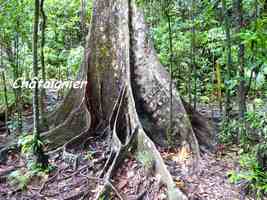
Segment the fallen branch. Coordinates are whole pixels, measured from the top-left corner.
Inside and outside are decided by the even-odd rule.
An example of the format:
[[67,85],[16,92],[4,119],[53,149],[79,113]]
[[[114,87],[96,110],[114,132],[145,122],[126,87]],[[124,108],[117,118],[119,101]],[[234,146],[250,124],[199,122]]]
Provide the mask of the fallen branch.
[[39,190],[39,194],[41,194],[47,184],[54,180],[56,177],[57,179],[57,177],[59,174],[61,170],[57,170],[57,171],[54,176],[53,176],[44,182]]
[[120,194],[117,189],[112,185],[114,184],[110,184],[112,183],[108,181],[107,184],[107,186],[111,188],[115,193],[116,195],[120,200],[124,200],[124,199]]

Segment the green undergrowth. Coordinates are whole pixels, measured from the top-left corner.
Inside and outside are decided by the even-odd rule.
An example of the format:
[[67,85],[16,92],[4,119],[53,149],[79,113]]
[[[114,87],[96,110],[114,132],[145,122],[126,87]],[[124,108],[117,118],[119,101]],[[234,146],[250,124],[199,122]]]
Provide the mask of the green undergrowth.
[[152,155],[149,152],[145,151],[141,151],[143,152],[138,152],[136,156],[137,159],[146,170],[148,170],[152,168],[153,166],[153,159]]
[[267,195],[267,113],[263,111],[259,111],[255,112],[247,112],[243,120],[239,119],[232,119],[228,122],[226,121],[222,122],[221,130],[219,139],[221,143],[227,144],[229,145],[234,144],[238,144],[240,148],[240,159],[239,161],[241,169],[238,171],[233,171],[229,172],[229,178],[231,182],[237,184],[244,183],[244,187],[249,195],[258,200],[262,199],[263,197]]
[[252,153],[245,153],[247,154],[242,154],[240,158],[240,162],[241,170],[239,171],[230,171],[228,175],[229,175],[229,178],[230,182],[237,184],[244,183],[242,189],[244,189],[249,192],[248,193],[249,195],[254,196],[257,200],[261,200],[267,193],[267,173],[265,168],[264,170],[257,160],[257,157]]
[[10,184],[17,187],[18,189],[22,189],[22,190],[26,189],[29,183],[35,178],[42,178],[48,177],[46,176],[56,168],[50,164],[49,164],[45,168],[42,164],[38,163],[34,157],[34,152],[36,152],[38,148],[43,148],[43,142],[34,136],[34,134],[27,134],[25,133],[19,138],[18,145],[21,151],[21,155],[26,158],[27,162],[26,168],[20,169],[13,172],[9,175],[8,179]]

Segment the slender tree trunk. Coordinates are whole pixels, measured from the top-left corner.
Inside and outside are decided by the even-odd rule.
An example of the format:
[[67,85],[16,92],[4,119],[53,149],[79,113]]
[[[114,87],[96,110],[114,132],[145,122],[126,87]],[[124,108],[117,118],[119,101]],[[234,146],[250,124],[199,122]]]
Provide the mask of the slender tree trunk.
[[[168,23],[169,41],[169,50],[170,56],[169,60],[170,66],[169,72],[170,70],[170,84],[169,88],[170,94],[170,123],[169,127],[168,134],[172,134],[173,130],[173,125],[172,127],[173,119],[173,94],[172,92],[174,88],[173,87],[173,47],[172,34],[171,17],[168,12],[167,7],[166,5],[164,10]],[[172,142],[170,141],[169,141],[170,143]]]
[[[36,147],[33,153],[36,158],[36,162],[40,164],[41,164],[42,167],[46,168],[48,165],[48,157],[44,154],[43,147],[39,144],[39,140],[41,140],[40,135],[40,131],[39,110],[39,97],[38,82],[37,80],[34,88],[33,91],[33,131],[35,147]],[[39,15],[40,7],[39,0],[35,0],[34,24],[33,27],[33,42],[32,46],[33,52],[33,73],[34,77],[38,78],[38,33]]]
[[194,78],[194,89],[193,94],[194,92],[193,105],[194,109],[196,109],[197,103],[197,71],[195,59],[196,51],[196,38],[195,21],[195,16],[196,4],[195,0],[192,0],[191,15],[192,26],[191,35],[192,33],[191,40],[191,62]]
[[[257,49],[258,43],[257,45],[257,40],[253,40],[251,45],[251,49],[253,53],[253,58],[252,62],[256,63],[257,61],[257,57],[258,47]],[[255,0],[254,5],[255,8],[254,17],[255,22],[254,31],[256,33],[258,29],[258,9],[259,11],[258,6],[258,0]],[[253,79],[254,81],[255,87],[256,85],[256,77],[255,80],[253,78],[253,73],[255,78],[256,76],[256,72],[258,67],[257,65],[252,71],[251,82]],[[256,98],[256,91],[253,87],[253,97]],[[253,109],[255,112],[256,107],[254,101],[253,102]],[[249,84],[249,86],[247,93],[248,94],[251,87],[250,86],[252,84]]]
[[187,78],[188,77],[187,87],[188,99],[190,106],[192,103],[192,82],[191,84],[192,78],[192,66],[190,63],[188,66]]
[[187,87],[188,99],[189,105],[192,105],[192,81],[191,83],[192,79],[192,63],[191,63],[189,64],[188,65],[188,66],[187,79],[188,77],[187,82]]
[[[5,109],[5,125],[7,130],[8,130],[7,125],[8,124],[9,112],[8,98],[7,95],[7,87],[6,82],[5,71],[3,71],[1,72],[2,82],[3,80],[4,93]],[[0,65],[1,67],[5,67],[3,65],[3,50],[1,46],[1,51],[0,60],[1,58]]]
[[[231,80],[232,62],[232,52],[231,48],[232,48],[230,32],[230,27],[229,12],[227,8],[226,9],[226,4],[225,0],[222,0],[223,12],[224,25],[226,37],[225,46],[226,44],[227,54],[227,70],[226,68],[227,74],[227,81],[229,81]],[[225,111],[227,119],[228,121],[230,117],[230,112],[232,109],[231,102],[230,98],[231,98],[229,86],[227,84],[226,87],[226,94]]]
[[[45,33],[47,16],[46,15],[44,9],[44,1],[46,0],[41,0],[40,5],[40,12],[42,20],[41,27],[41,51],[40,58],[41,62],[42,78],[43,81],[46,81],[46,73],[44,55],[45,37]],[[45,88],[43,88],[41,89],[40,106],[40,117],[42,125],[46,127],[45,114],[45,103],[46,93]]]
[[217,97],[219,104],[220,112],[222,112],[222,93],[221,88],[222,84],[221,73],[221,69],[220,65],[218,61],[215,61],[216,76],[217,82]]
[[[32,46],[33,52],[33,75],[34,77],[38,77],[38,36],[38,32],[39,14],[39,0],[35,0],[35,10],[34,14],[33,39],[33,48]],[[38,98],[39,92],[38,87],[38,83],[36,83],[35,87],[33,90],[33,108],[34,126],[34,132],[38,137],[40,129],[39,118],[39,103]]]
[[[239,114],[241,118],[245,118],[244,117],[246,110],[246,98],[245,79],[245,47],[243,43],[242,45],[242,41],[239,41],[239,50],[238,54],[239,60],[239,73],[240,77],[239,90]],[[238,24],[238,30],[239,34],[241,32],[243,27],[244,27],[243,16],[243,4],[242,0],[237,0],[237,6]]]
[[82,36],[82,43],[83,47],[85,45],[86,35],[86,0],[81,0],[81,1],[80,5],[81,3],[80,16],[81,30]]
[[4,100],[6,109],[5,110],[7,113],[6,112],[7,115],[6,115],[8,119],[8,113],[9,108],[8,104],[7,89],[6,81],[5,72],[4,71],[2,72],[1,73],[3,83],[4,93]]
[[[62,90],[64,89],[58,89],[57,100],[61,100],[62,94]],[[58,66],[58,76],[60,82],[62,80],[61,73],[61,66]]]
[[9,111],[8,101],[7,94],[7,88],[6,83],[5,72],[1,72],[2,80],[3,81],[4,93],[5,109],[5,125],[7,130],[8,130],[7,125],[8,125]]
[[[23,106],[22,93],[22,89],[20,86],[21,84],[19,83],[19,87],[13,90],[15,90],[16,111],[17,111],[18,130],[17,128],[19,134],[23,133],[22,132],[23,125],[22,124],[22,114]],[[19,37],[18,33],[16,33],[14,45],[14,66],[13,64],[14,72],[14,80],[17,80],[20,76],[21,73],[19,71],[20,66],[19,65]],[[19,26],[17,20],[17,27]]]

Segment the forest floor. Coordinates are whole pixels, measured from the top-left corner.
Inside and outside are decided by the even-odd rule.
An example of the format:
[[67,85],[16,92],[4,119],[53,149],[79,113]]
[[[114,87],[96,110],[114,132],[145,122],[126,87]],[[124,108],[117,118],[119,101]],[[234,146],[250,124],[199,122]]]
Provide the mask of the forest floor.
[[[77,168],[63,161],[61,153],[56,153],[50,156],[50,162],[56,169],[48,175],[40,175],[30,179],[25,190],[18,189],[18,185],[12,183],[7,176],[1,176],[0,183],[0,200],[8,199],[12,200],[25,199],[63,200],[90,199],[94,199],[103,185],[103,180],[98,178],[108,156],[106,152],[108,152],[107,140],[99,139],[92,139],[86,151],[76,152],[80,159]],[[227,172],[238,169],[237,154],[238,149],[233,148],[231,151],[224,152],[223,155],[203,154],[200,160],[197,173],[193,174],[189,173],[186,166],[186,158],[181,153],[181,151],[168,151],[161,148],[160,151],[178,187],[192,200],[240,200],[247,199],[241,193],[238,186],[230,184],[227,177]],[[138,156],[134,155],[129,155],[117,172],[111,184],[113,188],[114,199],[137,200],[137,199],[158,200],[167,199],[166,188],[160,184],[160,177],[154,177],[138,160]],[[20,170],[22,173],[26,173],[26,162],[17,154],[10,154],[6,165],[0,165],[0,173],[16,170]]]
[[187,165],[187,153],[182,150],[174,151],[173,152],[161,151],[162,156],[167,164],[168,168],[177,184],[181,189],[184,193],[188,195],[189,199],[196,200],[240,200],[247,199],[242,194],[241,188],[236,185],[231,184],[228,179],[228,172],[239,169],[238,156],[238,148],[233,147],[229,147],[218,154],[212,154],[208,153],[202,154],[201,158],[198,163],[198,171],[192,174],[188,171],[189,167]]
[[[78,159],[76,164],[66,162],[63,158],[62,152],[55,152],[50,155],[50,164],[55,168],[50,174],[42,174],[32,177],[27,174],[25,159],[17,153],[10,153],[6,164],[0,164],[0,200],[18,200],[22,199],[45,200],[65,200],[88,199],[94,199],[103,186],[103,179],[99,178],[109,152],[108,138],[89,138],[85,150],[75,150]],[[188,171],[188,165],[190,156],[186,149],[174,149],[170,150],[158,147],[161,154],[178,187],[188,196],[190,200],[242,200],[249,199],[242,194],[241,187],[230,183],[227,176],[228,172],[239,169],[238,159],[239,161],[238,147],[231,146],[226,148],[215,154],[207,153],[203,153],[198,163],[198,170],[193,174]],[[129,154],[120,167],[110,183],[112,199],[139,200],[162,200],[167,199],[166,188],[160,182],[160,177],[152,176],[151,169],[143,164],[138,155],[133,154]],[[16,176],[21,176],[20,184],[25,183],[25,189],[19,188],[17,184],[9,178],[8,173],[16,171],[21,173]],[[53,94],[48,95],[48,106],[53,108],[56,103],[57,99],[53,98]],[[26,128],[30,130],[31,118],[27,117]],[[27,116],[30,116],[28,110]]]

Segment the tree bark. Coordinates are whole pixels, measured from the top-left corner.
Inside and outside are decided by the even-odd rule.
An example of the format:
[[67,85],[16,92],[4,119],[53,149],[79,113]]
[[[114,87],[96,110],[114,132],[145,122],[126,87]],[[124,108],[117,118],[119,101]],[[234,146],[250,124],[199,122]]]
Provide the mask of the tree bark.
[[[44,10],[44,1],[46,0],[41,0],[40,5],[40,12],[42,20],[41,27],[41,54],[40,54],[42,78],[43,81],[46,81],[46,72],[44,55],[45,39],[45,35],[46,23],[47,17]],[[40,103],[40,117],[42,126],[47,127],[47,123],[45,119],[45,101],[46,93],[45,88],[42,88],[41,90]]]
[[[39,14],[39,0],[35,0],[35,9],[34,16],[33,35],[33,44],[32,42],[33,48],[32,46],[33,52],[33,75],[34,77],[38,77],[38,32]],[[34,132],[38,134],[40,130],[39,117],[39,106],[38,95],[39,91],[38,88],[38,84],[36,84],[33,90],[33,118],[34,124],[33,122],[34,128]]]
[[[33,142],[35,147],[33,150],[33,155],[35,156],[36,162],[42,166],[43,168],[47,168],[48,164],[48,157],[44,154],[43,147],[43,146],[39,144],[40,139],[41,141],[40,132],[40,124],[39,113],[40,115],[39,108],[39,95],[38,82],[37,80],[34,88],[33,91],[33,135],[34,137]],[[37,78],[38,78],[38,71],[39,73],[38,66],[38,31],[40,7],[39,0],[35,0],[34,25],[33,23],[33,44],[32,42],[33,50],[33,76]]]
[[[245,118],[244,117],[246,110],[246,97],[245,78],[245,47],[241,40],[240,42],[239,40],[239,50],[238,55],[239,59],[239,74],[240,78],[239,89],[239,114],[241,118]],[[240,34],[244,25],[243,18],[243,1],[241,0],[237,0],[237,6],[238,24],[238,31]]]
[[[173,41],[171,21],[171,17],[169,13],[168,12],[168,6],[165,6],[165,15],[167,18],[168,23],[169,41],[169,47],[170,59],[169,57],[170,66],[169,70],[170,76],[170,82],[169,91],[173,91],[172,90],[174,86],[173,82]],[[170,92],[170,116],[169,120],[170,120],[169,130],[167,131],[172,132],[173,132],[172,121],[173,123],[173,117],[172,113],[173,107],[173,94],[174,93]]]
[[194,88],[193,93],[194,97],[193,102],[194,109],[196,109],[197,103],[197,68],[195,59],[196,51],[196,31],[195,22],[196,4],[195,0],[192,0],[191,13],[192,30],[191,31],[192,36],[191,37],[191,69],[193,70],[194,82]]
[[[22,95],[22,91],[21,87],[17,87],[19,88],[14,89],[15,99],[16,110],[18,115],[17,117],[18,125],[17,130],[20,135],[22,132],[22,126],[23,128],[22,120],[23,102]],[[19,36],[17,32],[15,36],[14,47],[14,52],[13,61],[11,64],[13,67],[13,73],[14,81],[15,81],[20,77],[21,73],[20,74],[19,52]],[[17,28],[19,28],[19,23],[17,19]],[[20,83],[19,84],[20,86]]]
[[4,112],[5,110],[5,121],[4,121],[6,129],[7,129],[7,124],[9,116],[9,111],[8,113],[9,109],[8,105],[7,92],[7,88],[6,83],[5,72],[1,72],[1,77],[3,82],[4,92],[5,109]]
[[[174,130],[169,136],[167,132],[169,125],[168,114],[170,111],[169,107],[170,95],[169,89],[170,77],[164,67],[160,64],[150,38],[148,38],[148,31],[142,14],[140,10],[136,8],[134,1],[128,13],[123,13],[119,6],[120,4],[130,6],[126,0],[114,0],[111,2],[104,2],[100,0],[95,2],[94,10],[91,27],[90,35],[85,52],[85,59],[76,80],[88,80],[87,86],[81,90],[72,89],[66,97],[64,101],[57,111],[53,112],[48,118],[49,122],[54,129],[59,129],[57,133],[60,137],[61,133],[60,129],[65,127],[67,121],[80,121],[76,125],[85,131],[89,128],[93,129],[100,123],[108,124],[115,104],[118,98],[120,92],[125,84],[125,69],[129,61],[130,69],[130,77],[131,87],[133,91],[135,107],[142,126],[149,136],[159,145],[168,146],[168,138],[170,136],[175,146],[179,146],[183,141],[187,141],[191,146],[194,153],[199,154],[199,145],[192,127],[190,118],[197,112],[190,109],[190,113],[187,113],[177,91],[173,88],[173,110]],[[208,123],[205,123],[206,137],[200,144],[209,147],[213,146],[213,137]],[[77,132],[72,130],[68,131],[64,134],[65,140],[58,141],[60,145],[77,135]],[[53,130],[43,135],[52,136]],[[78,116],[74,115],[77,111],[82,113]],[[90,114],[83,110],[87,107]],[[50,140],[54,144],[52,140],[56,141],[56,137]],[[111,9],[113,2],[116,6]]]
[[1,46],[0,52],[1,50],[0,59],[0,67],[1,65],[0,70],[2,67],[3,71],[1,73],[1,77],[3,82],[4,92],[4,93],[5,110],[3,111],[5,111],[4,116],[5,114],[4,120],[4,124],[5,128],[4,126],[5,131],[8,130],[7,126],[9,115],[9,108],[8,104],[7,91],[6,79],[5,74],[3,63],[3,50]]
[[[225,45],[227,50],[227,80],[231,80],[232,63],[232,44],[231,40],[230,27],[229,12],[226,6],[226,1],[224,0],[222,0],[222,5],[224,25],[226,37]],[[226,95],[225,110],[226,116],[228,121],[230,118],[230,113],[232,109],[230,97],[230,90],[227,84],[226,87]]]
[[80,0],[81,4],[80,2],[81,6],[80,11],[80,19],[81,29],[82,41],[82,45],[84,46],[86,38],[86,0]]

